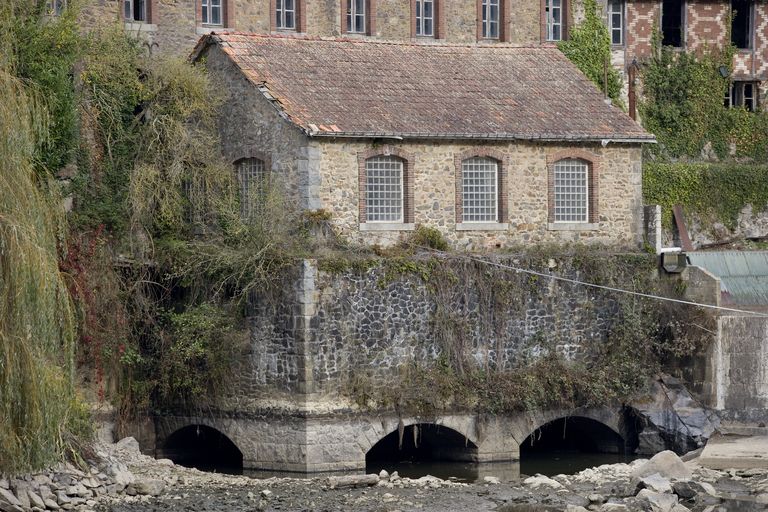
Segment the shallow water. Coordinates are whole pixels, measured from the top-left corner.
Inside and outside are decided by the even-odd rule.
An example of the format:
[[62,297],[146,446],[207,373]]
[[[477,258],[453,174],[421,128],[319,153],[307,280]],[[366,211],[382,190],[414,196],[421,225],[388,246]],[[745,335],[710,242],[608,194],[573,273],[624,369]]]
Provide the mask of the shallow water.
[[[396,470],[401,477],[418,478],[426,475],[430,475],[443,479],[453,478],[458,481],[465,482],[482,481],[485,476],[495,476],[506,482],[518,482],[522,477],[539,473],[549,476],[575,473],[584,469],[605,464],[623,463],[629,462],[637,457],[612,454],[587,453],[564,451],[541,454],[532,454],[520,461],[484,463],[420,461],[384,462],[368,464],[364,473],[378,473],[383,469],[391,473]],[[198,469],[230,474],[242,474],[253,478],[264,479],[273,477],[304,478],[313,478],[331,475],[337,476],[345,474],[363,474],[363,471],[306,474],[300,473],[232,468],[218,468],[198,466]]]

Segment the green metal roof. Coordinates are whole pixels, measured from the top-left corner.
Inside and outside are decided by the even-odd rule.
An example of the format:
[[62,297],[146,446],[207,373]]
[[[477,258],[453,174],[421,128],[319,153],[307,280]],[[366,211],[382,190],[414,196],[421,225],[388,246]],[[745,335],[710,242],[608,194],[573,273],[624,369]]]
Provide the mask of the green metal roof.
[[721,279],[721,291],[726,302],[743,305],[756,306],[763,306],[768,305],[768,251],[722,251],[708,252],[691,252],[687,253],[690,263],[704,268]]

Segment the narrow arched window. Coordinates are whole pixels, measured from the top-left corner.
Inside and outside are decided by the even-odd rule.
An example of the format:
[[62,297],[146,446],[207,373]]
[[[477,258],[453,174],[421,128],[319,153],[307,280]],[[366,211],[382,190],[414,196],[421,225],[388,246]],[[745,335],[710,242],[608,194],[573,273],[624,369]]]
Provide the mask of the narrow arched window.
[[462,161],[462,174],[461,178],[462,222],[499,222],[499,164],[495,159],[484,157],[474,157]]
[[403,160],[394,156],[375,156],[365,160],[365,206],[366,222],[404,223],[404,197]]
[[589,222],[590,216],[589,177],[589,167],[587,162],[581,159],[567,158],[554,163],[554,222],[585,223]]
[[257,214],[263,206],[268,190],[268,174],[263,161],[257,158],[245,158],[236,162],[236,170],[238,183],[241,208],[241,216],[244,218],[250,218]]

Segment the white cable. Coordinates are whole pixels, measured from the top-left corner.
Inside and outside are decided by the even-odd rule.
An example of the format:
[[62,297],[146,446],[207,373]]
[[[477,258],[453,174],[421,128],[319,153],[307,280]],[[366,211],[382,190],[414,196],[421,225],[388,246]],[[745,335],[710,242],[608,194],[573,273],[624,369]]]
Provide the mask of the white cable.
[[505,269],[551,279],[588,287],[653,299],[717,310],[733,312],[751,315],[768,318],[768,314],[758,312],[707,304],[661,296],[591,283],[581,281],[560,276],[512,266],[499,263],[471,256],[447,253],[443,251],[439,251],[430,248],[422,247],[423,248],[440,254],[448,257],[465,259]]

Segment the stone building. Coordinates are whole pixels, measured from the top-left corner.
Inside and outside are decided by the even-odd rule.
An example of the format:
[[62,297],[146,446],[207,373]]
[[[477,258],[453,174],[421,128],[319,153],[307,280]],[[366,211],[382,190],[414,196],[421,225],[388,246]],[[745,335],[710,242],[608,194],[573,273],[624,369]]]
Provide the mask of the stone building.
[[327,210],[336,229],[347,238],[367,243],[388,244],[420,225],[436,228],[456,246],[471,248],[508,246],[519,243],[559,241],[599,242],[635,248],[641,241],[641,144],[654,139],[622,111],[608,103],[588,79],[555,48],[538,46],[418,45],[404,43],[285,37],[232,33],[206,36],[198,45],[193,57],[203,59],[229,95],[222,112],[222,152],[236,167],[241,184],[251,186],[275,176],[302,210]]

